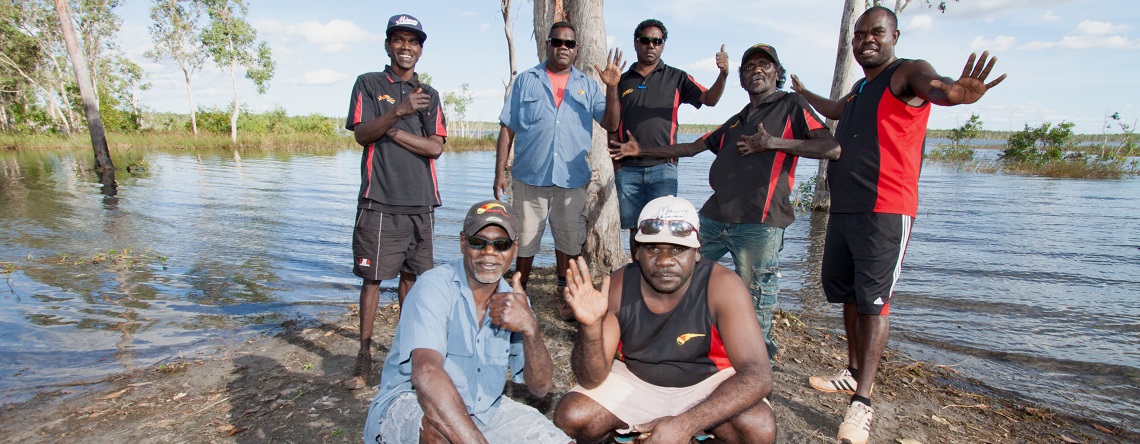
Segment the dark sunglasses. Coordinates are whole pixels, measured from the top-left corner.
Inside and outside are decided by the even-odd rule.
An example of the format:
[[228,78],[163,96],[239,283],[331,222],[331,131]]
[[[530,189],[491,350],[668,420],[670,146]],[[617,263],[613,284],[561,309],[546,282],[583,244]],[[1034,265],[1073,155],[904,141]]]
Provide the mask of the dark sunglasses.
[[667,227],[672,235],[678,237],[687,237],[692,234],[696,230],[694,226],[687,222],[679,220],[647,219],[641,222],[638,227],[639,232],[649,235],[654,235],[659,233]]
[[558,47],[563,46],[569,49],[574,49],[576,46],[576,41],[572,39],[566,40],[561,39],[557,38],[548,38],[548,42],[550,46],[554,47]]
[[640,44],[644,45],[648,45],[651,43],[656,46],[661,46],[666,41],[661,38],[654,38],[641,36],[636,39]]
[[494,250],[500,252],[509,250],[513,245],[514,241],[506,238],[491,240],[473,235],[468,235],[466,238],[468,246],[472,249],[478,251],[484,250],[489,243],[492,246]]

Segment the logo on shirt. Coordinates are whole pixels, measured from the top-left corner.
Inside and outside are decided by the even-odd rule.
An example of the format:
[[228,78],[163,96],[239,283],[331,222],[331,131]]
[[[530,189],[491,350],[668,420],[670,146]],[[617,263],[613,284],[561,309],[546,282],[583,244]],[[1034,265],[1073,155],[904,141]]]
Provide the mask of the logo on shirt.
[[389,102],[390,104],[394,104],[396,103],[395,99],[390,96],[386,94],[381,96],[380,96],[376,99]]
[[577,93],[579,95],[584,95],[585,93],[585,91],[583,90],[578,90]]
[[678,345],[683,345],[691,339],[706,336],[705,334],[687,333],[681,335],[677,337],[676,341]]
[[622,92],[621,97],[623,97],[633,92],[634,90],[634,88],[630,88]]

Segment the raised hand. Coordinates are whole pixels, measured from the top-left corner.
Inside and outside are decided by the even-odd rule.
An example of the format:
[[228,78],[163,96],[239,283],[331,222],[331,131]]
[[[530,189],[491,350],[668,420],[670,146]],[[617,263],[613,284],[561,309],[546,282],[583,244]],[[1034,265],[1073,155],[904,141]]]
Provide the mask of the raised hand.
[[567,276],[567,286],[565,296],[567,302],[573,311],[575,317],[582,326],[591,326],[602,320],[608,311],[609,276],[603,278],[600,289],[595,289],[592,283],[590,272],[584,258],[580,257],[575,260],[570,261]]
[[395,111],[399,117],[406,117],[411,115],[420,110],[426,109],[430,104],[430,95],[423,92],[421,87],[404,97],[406,98],[397,105]]
[[951,104],[969,104],[977,101],[991,88],[995,87],[1007,77],[1003,74],[993,81],[987,84],[985,81],[996,62],[996,57],[991,58],[986,64],[989,53],[985,50],[975,65],[976,54],[972,53],[964,67],[961,77],[954,83],[948,84],[938,79],[931,80],[930,86],[941,90],[946,96],[947,101]]
[[537,331],[537,321],[530,307],[520,281],[522,273],[516,272],[512,278],[513,291],[509,293],[500,292],[492,295],[488,310],[493,325],[515,332],[527,334]]
[[737,143],[737,148],[742,156],[759,153],[767,151],[771,148],[773,138],[764,128],[763,123],[759,123],[757,134],[750,136],[742,136]]
[[791,74],[791,89],[795,92],[804,94],[807,90],[795,74]]
[[596,63],[594,67],[602,81],[608,87],[617,87],[622,73],[627,65],[622,62],[622,54],[621,50],[616,48],[610,50],[607,57],[607,63],[604,71]]
[[728,55],[725,50],[725,46],[723,43],[720,50],[716,55],[716,64],[718,68],[722,74],[728,74],[729,70],[729,64]]
[[619,160],[630,157],[639,157],[641,154],[641,148],[637,141],[633,136],[631,132],[627,131],[628,142],[623,143],[615,141],[610,141],[609,144],[610,157],[614,160]]

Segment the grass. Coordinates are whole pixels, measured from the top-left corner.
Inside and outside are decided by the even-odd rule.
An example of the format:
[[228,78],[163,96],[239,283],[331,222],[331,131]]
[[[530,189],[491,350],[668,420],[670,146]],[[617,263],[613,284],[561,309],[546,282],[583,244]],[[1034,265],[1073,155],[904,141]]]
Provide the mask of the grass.
[[118,270],[133,270],[154,263],[165,264],[168,258],[159,255],[148,248],[138,253],[132,248],[128,247],[122,250],[112,249],[94,254],[90,257],[60,253],[49,260],[54,263],[61,265],[69,265],[78,267],[90,265],[104,265],[111,269]]

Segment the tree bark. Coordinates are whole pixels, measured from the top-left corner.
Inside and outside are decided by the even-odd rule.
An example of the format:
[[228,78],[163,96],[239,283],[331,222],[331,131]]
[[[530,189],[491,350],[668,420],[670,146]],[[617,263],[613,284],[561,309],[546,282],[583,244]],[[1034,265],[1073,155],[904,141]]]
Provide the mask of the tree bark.
[[510,14],[511,12],[511,0],[501,0],[501,10],[504,22],[504,30],[508,48],[509,70],[509,80],[505,83],[504,100],[508,97],[517,74],[515,50]]
[[[844,96],[850,88],[855,78],[854,58],[851,45],[851,35],[856,18],[857,20],[856,10],[864,11],[866,3],[862,0],[845,0],[841,23],[836,60],[830,94],[830,100],[837,100]],[[828,161],[820,158],[813,195],[812,207],[814,211],[827,212],[830,208],[830,192],[827,174]],[[834,131],[839,121],[828,119],[826,124]]]
[[105,177],[109,174],[113,174],[115,169],[110,156],[98,104],[88,72],[87,65],[78,40],[66,0],[53,0],[60,20],[62,33],[71,58],[83,102],[96,162],[96,171],[100,173]]
[[196,112],[194,102],[192,96],[192,86],[191,75],[184,68],[184,73],[186,81],[186,86],[188,98],[193,136],[198,137],[198,131],[196,123]]
[[233,87],[234,98],[233,107],[230,120],[231,134],[231,142],[236,145],[237,139],[237,123],[239,110],[238,95],[238,90],[236,84],[236,77],[235,73],[236,69],[236,57],[231,61],[230,68],[230,74]]

